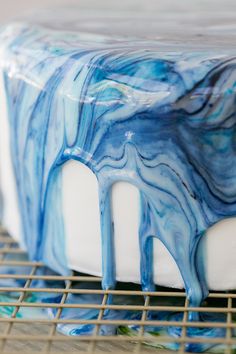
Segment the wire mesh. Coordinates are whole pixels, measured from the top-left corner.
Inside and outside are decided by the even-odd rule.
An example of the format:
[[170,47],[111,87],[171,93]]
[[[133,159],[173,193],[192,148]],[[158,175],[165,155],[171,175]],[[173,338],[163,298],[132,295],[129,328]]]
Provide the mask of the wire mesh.
[[[120,283],[116,290],[103,290],[99,287],[88,286],[83,288],[74,287],[74,283],[91,284],[100,284],[101,278],[92,276],[77,274],[70,276],[48,275],[38,274],[38,270],[45,265],[40,262],[31,262],[24,257],[17,259],[11,255],[23,255],[24,253],[4,229],[0,228],[0,279],[1,283],[0,294],[17,294],[18,298],[10,302],[1,298],[0,305],[1,313],[5,313],[3,309],[11,307],[11,312],[0,317],[0,351],[4,353],[59,353],[63,352],[76,353],[165,353],[165,354],[174,352],[166,349],[152,347],[153,343],[157,340],[155,336],[147,336],[144,329],[150,326],[169,328],[176,326],[181,328],[181,335],[176,337],[158,335],[158,344],[172,343],[179,343],[178,354],[186,353],[186,343],[208,343],[225,345],[221,352],[227,354],[234,353],[236,342],[233,333],[236,326],[235,320],[236,312],[236,292],[211,292],[202,307],[190,308],[185,292],[181,291],[159,288],[154,292],[143,292],[138,285]],[[93,335],[67,336],[58,333],[57,324],[87,324],[94,325]],[[88,320],[76,318],[67,319],[61,316],[64,308],[81,309],[98,309],[98,318]],[[137,326],[138,330],[134,338],[127,335],[100,335],[100,329],[101,325],[120,326]],[[225,328],[225,337],[188,337],[188,328]],[[188,322],[188,315],[190,311],[224,314],[227,321],[203,321]],[[55,316],[48,318],[34,318],[18,316],[22,308],[37,309],[54,309]],[[142,314],[138,320],[126,319],[106,319],[104,313],[109,310],[121,311],[125,310],[138,311]],[[96,294],[102,297],[101,303],[67,303],[66,299],[71,294]],[[175,313],[179,312],[183,314],[181,321],[167,320],[150,320],[147,314],[151,311],[169,311]],[[46,294],[48,293],[61,294],[61,302],[28,302],[26,297],[30,294]],[[115,297],[122,296],[128,300],[121,303],[111,303],[107,300],[111,294]],[[6,266],[19,268],[18,274],[5,274],[4,270]],[[5,286],[4,281],[9,279],[24,282],[22,286],[9,286],[7,281]],[[36,280],[46,280],[49,287],[33,286]],[[50,283],[56,280],[61,281],[62,287],[50,287]],[[135,300],[130,303],[130,298]]]

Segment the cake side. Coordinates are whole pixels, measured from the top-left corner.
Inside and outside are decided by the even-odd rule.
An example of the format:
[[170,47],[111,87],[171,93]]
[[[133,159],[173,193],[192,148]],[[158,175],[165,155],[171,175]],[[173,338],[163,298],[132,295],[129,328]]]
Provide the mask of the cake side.
[[[113,232],[105,193],[115,183],[122,181],[135,186],[141,193],[141,205],[142,219],[140,235],[140,241],[143,275],[148,287],[152,280],[151,253],[152,243],[146,240],[156,237],[164,243],[180,268],[186,284],[192,276],[184,274],[185,262],[181,247],[186,247],[186,253],[191,255],[195,247],[190,241],[197,235],[198,241],[206,229],[224,218],[235,215],[234,194],[234,147],[233,140],[235,111],[234,104],[235,59],[230,54],[205,52],[164,53],[152,48],[139,48],[125,45],[100,42],[93,47],[94,41],[75,46],[79,39],[69,46],[70,41],[62,40],[62,47],[52,41],[56,33],[42,31],[38,28],[16,26],[7,29],[4,35],[7,61],[2,61],[5,88],[7,93],[15,175],[19,178],[17,183],[22,216],[24,227],[24,241],[33,259],[41,259],[61,273],[68,269],[68,255],[61,254],[65,242],[62,214],[62,180],[61,167],[69,160],[78,160],[87,166],[97,177],[99,189],[100,209],[106,219],[101,221],[103,237]],[[103,259],[108,285],[112,287],[115,277],[113,247],[109,238],[103,241]],[[135,259],[140,259],[136,244]],[[138,271],[132,279],[139,282]],[[190,287],[194,287],[197,280],[193,279]],[[135,201],[134,214],[139,209]],[[225,169],[223,177],[221,172],[223,163]],[[170,267],[170,256],[165,256]]]

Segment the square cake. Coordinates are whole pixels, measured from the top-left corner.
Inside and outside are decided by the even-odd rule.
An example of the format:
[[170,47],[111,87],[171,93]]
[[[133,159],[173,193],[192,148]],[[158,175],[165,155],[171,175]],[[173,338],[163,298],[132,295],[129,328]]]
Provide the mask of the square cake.
[[154,290],[155,284],[179,288],[185,287],[192,306],[198,306],[210,289],[235,289],[236,249],[236,94],[235,22],[232,14],[222,12],[218,27],[211,25],[209,14],[205,17],[193,16],[190,22],[185,15],[175,14],[170,27],[170,12],[163,10],[158,14],[142,13],[142,7],[136,12],[93,12],[77,8],[58,9],[56,16],[54,10],[37,14],[37,20],[33,17],[14,21],[3,27],[0,36],[0,97],[1,105],[0,128],[0,180],[2,199],[2,223],[27,252],[32,260],[42,261],[49,267],[60,274],[67,274],[72,270],[102,276],[104,289],[114,288],[117,281],[141,283],[144,290]]

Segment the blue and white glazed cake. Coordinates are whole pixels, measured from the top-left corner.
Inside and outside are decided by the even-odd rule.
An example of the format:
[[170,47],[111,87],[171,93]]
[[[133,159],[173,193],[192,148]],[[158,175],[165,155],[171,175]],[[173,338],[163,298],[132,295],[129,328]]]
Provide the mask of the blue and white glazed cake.
[[[102,276],[104,289],[114,288],[117,280],[141,283],[144,290],[153,290],[155,284],[186,289],[191,306],[199,306],[210,289],[223,290],[236,288],[236,233],[236,63],[235,42],[235,29],[228,20],[226,27],[216,27],[214,35],[203,26],[206,37],[199,35],[199,27],[178,25],[171,33],[153,18],[134,29],[137,16],[124,18],[124,13],[113,17],[108,13],[95,19],[89,13],[73,9],[60,11],[56,20],[53,13],[39,16],[37,25],[30,20],[12,22],[3,28],[0,35],[1,101],[0,134],[0,157],[1,191],[3,198],[2,223],[28,252],[31,259],[42,261],[54,271],[64,275],[73,270]],[[196,312],[191,314],[193,320],[199,317]]]

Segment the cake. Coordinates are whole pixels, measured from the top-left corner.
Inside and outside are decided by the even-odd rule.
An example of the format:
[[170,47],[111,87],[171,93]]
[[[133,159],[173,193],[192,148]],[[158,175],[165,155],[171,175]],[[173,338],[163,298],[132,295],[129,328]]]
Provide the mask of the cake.
[[[209,289],[222,290],[236,288],[235,228],[236,224],[236,134],[235,83],[236,79],[235,27],[225,22],[215,28],[208,26],[208,18],[185,23],[186,17],[176,17],[176,27],[167,28],[153,16],[134,28],[139,14],[124,13],[113,16],[96,12],[96,22],[90,13],[71,8],[58,11],[56,19],[53,12],[39,14],[36,21],[30,18],[12,22],[2,29],[0,39],[1,95],[0,154],[1,191],[3,198],[2,223],[27,251],[32,260],[42,261],[49,267],[60,274],[67,274],[72,270],[102,276],[104,289],[114,288],[117,280],[141,283],[144,290],[154,290],[155,284],[179,288],[185,287],[192,306],[199,306]],[[202,27],[205,33],[198,33]]]

